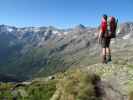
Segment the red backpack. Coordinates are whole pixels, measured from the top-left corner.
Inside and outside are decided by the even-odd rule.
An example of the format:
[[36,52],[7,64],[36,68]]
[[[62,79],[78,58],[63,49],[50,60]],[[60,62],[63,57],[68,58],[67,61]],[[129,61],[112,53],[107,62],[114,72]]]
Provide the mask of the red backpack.
[[102,33],[105,33],[107,30],[107,21],[103,18],[102,17],[101,28]]
[[101,30],[102,34],[101,37],[103,38],[107,37],[107,21],[103,18],[102,17],[101,26]]
[[115,19],[115,17],[111,16],[109,20],[109,29],[108,29],[111,35],[111,38],[115,38],[116,37],[116,33],[117,25],[118,20]]
[[105,38],[115,38],[116,37],[116,33],[117,23],[118,20],[115,19],[115,17],[111,16],[109,20],[109,22],[108,22],[103,18],[102,17],[101,28],[102,36],[100,37]]

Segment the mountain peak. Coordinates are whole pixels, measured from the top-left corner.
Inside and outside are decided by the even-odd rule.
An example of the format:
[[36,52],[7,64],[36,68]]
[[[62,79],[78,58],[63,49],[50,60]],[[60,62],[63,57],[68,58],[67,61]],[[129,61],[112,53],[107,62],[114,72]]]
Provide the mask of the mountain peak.
[[82,24],[77,25],[75,28],[80,29],[85,29],[86,27]]

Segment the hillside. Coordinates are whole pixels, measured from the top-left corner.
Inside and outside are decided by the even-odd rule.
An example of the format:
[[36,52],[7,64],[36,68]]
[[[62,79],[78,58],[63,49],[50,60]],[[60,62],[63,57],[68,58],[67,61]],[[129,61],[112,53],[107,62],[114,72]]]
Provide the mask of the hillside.
[[[32,79],[30,78],[41,76],[48,76],[60,71],[63,72],[70,67],[79,66],[86,66],[100,62],[99,51],[100,53],[100,47],[97,43],[96,38],[96,33],[98,32],[98,28],[95,28],[87,27],[81,24],[74,27],[75,28],[65,29],[59,29],[51,26],[49,27],[29,27],[19,28],[11,26],[4,25],[0,25],[0,71],[1,75],[6,76],[14,76],[13,78],[21,80]],[[132,55],[133,43],[132,36],[133,38],[133,23],[131,22],[127,22],[119,25],[117,36],[116,40],[111,40],[112,44],[111,44],[113,55],[112,53],[114,62],[119,60],[120,59],[124,61],[128,61],[128,63],[132,63],[132,59],[133,59]],[[8,81],[8,77],[7,80],[4,81]]]
[[93,65],[76,68],[71,68],[66,71],[62,73],[56,73],[55,75],[47,77],[37,78],[28,81],[17,83],[1,83],[0,86],[0,91],[1,89],[0,96],[1,100],[7,99],[8,100],[13,100],[13,98],[16,100],[133,100],[133,65],[127,64],[122,64],[119,63],[115,64],[95,64]]

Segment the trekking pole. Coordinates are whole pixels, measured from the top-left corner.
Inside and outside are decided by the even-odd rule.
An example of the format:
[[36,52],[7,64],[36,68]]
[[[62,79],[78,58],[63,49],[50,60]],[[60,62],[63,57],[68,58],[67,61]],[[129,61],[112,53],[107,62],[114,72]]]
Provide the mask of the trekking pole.
[[99,54],[100,53],[99,49],[100,50],[101,39],[98,39],[97,41],[97,45],[95,46],[97,46],[96,50],[99,51],[97,53]]
[[[119,32],[118,20],[117,18],[116,25],[116,36],[117,36]],[[117,40],[115,36],[115,44],[117,47]]]

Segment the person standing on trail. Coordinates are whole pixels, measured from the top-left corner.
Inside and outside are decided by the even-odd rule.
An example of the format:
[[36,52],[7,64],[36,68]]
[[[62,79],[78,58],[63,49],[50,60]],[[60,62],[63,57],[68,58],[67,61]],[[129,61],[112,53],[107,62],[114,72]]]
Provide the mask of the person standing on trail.
[[116,31],[117,23],[114,17],[112,16],[111,15],[108,19],[108,17],[105,13],[102,17],[101,21],[100,32],[98,35],[98,43],[101,44],[102,48],[102,63],[107,64],[107,63],[112,61],[111,56],[110,42],[112,38],[115,38],[116,37],[115,33],[116,35]]

